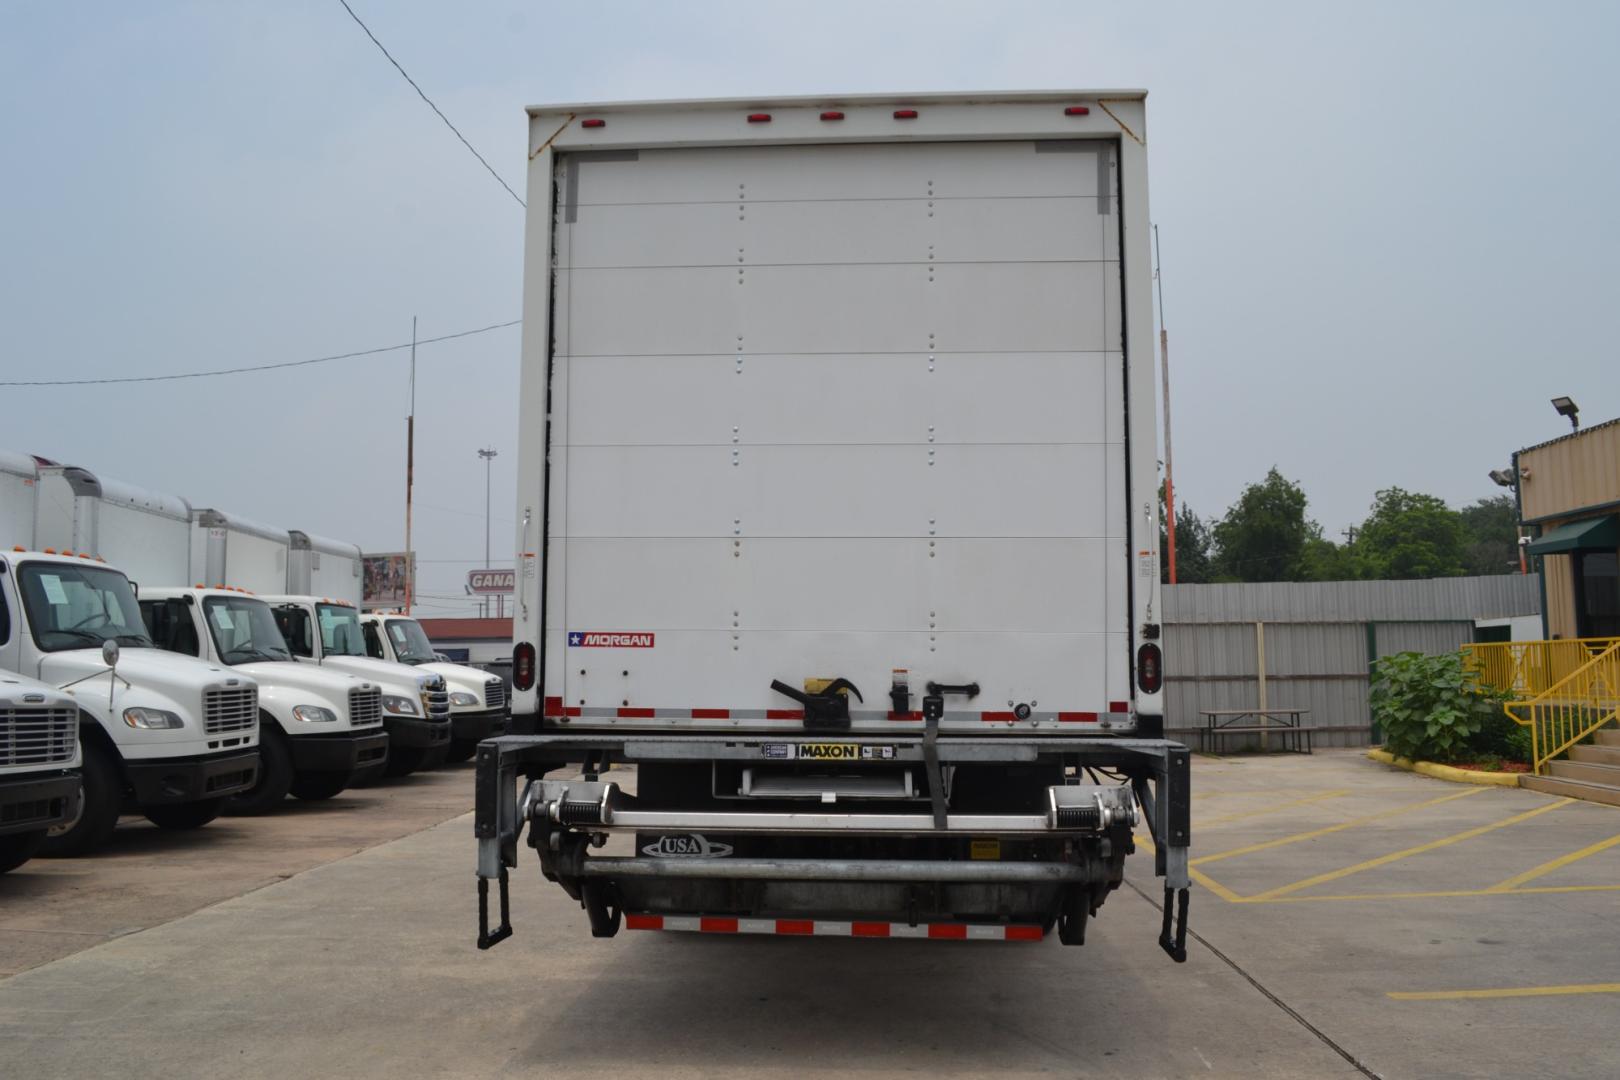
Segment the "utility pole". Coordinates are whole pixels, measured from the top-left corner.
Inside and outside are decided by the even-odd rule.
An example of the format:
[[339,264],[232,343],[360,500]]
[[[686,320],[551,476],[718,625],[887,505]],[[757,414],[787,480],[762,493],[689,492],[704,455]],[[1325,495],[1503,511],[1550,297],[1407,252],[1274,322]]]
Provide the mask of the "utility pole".
[[1153,228],[1155,255],[1155,277],[1158,291],[1160,326],[1160,343],[1163,391],[1165,466],[1166,526],[1166,549],[1169,584],[1177,584],[1175,512],[1171,426],[1171,409],[1167,331],[1165,325],[1162,279],[1162,259],[1159,253],[1159,233],[1156,223]]
[[[491,530],[491,481],[492,461],[497,455],[497,451],[491,447],[477,450],[478,456],[486,461],[486,536],[485,567],[486,571],[490,568]],[[486,618],[488,613],[488,602],[487,597],[484,601],[484,610]],[[497,595],[497,603],[503,605]]]
[[417,320],[413,314],[410,362],[410,405],[407,420],[407,463],[405,517],[405,600],[404,611],[407,616],[411,614],[414,594],[414,561],[411,543],[414,454],[414,422]]

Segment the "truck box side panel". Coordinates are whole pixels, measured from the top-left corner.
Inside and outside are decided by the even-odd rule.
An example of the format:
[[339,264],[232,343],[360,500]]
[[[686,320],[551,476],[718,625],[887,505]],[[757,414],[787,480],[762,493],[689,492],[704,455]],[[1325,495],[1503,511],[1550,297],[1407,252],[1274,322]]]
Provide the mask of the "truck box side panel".
[[[547,573],[547,692],[582,710],[580,723],[622,709],[764,710],[791,707],[768,683],[844,675],[860,687],[881,723],[892,668],[908,668],[918,694],[926,679],[983,684],[976,711],[1035,701],[1040,711],[1102,712],[1131,696],[1122,309],[1116,143],[1113,139],[671,149],[558,156],[555,171],[551,468]],[[651,634],[633,647],[592,647],[595,632]]]

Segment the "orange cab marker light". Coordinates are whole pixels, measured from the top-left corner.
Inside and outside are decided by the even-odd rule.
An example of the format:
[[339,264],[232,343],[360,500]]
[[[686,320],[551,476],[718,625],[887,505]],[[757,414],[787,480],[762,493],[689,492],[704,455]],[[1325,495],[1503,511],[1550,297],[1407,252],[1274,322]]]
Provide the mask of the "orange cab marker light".
[[28,549],[20,545],[14,545],[12,549],[15,552],[24,552]]

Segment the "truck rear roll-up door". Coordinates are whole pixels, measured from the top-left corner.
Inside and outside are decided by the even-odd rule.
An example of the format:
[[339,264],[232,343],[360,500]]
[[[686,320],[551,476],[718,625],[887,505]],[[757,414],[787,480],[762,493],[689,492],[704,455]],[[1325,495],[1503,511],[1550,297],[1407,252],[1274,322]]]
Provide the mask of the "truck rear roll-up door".
[[[556,243],[547,688],[572,707],[780,709],[769,680],[844,675],[881,702],[894,667],[912,671],[914,683],[979,681],[985,690],[974,711],[1033,701],[1039,711],[1104,712],[1129,696],[1124,400],[1117,189],[1114,143],[1028,141],[657,150],[560,158]],[[571,646],[569,632],[646,632],[651,647],[594,650]]]

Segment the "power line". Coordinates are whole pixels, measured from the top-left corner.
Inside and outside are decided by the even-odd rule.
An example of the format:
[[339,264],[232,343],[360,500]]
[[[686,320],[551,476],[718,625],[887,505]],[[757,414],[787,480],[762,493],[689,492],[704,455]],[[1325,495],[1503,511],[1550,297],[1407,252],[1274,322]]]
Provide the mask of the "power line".
[[347,0],[338,0],[350,16],[423,100],[483,166],[522,208],[527,205],[471,144],[394,58],[350,6]]
[[[0,380],[0,387],[33,387],[99,385],[156,382],[230,375],[296,367],[369,356],[410,349],[411,342],[302,360],[206,371],[160,375],[58,380]],[[521,319],[505,322],[426,339],[417,339],[416,345],[440,342],[476,335],[521,324]]]

